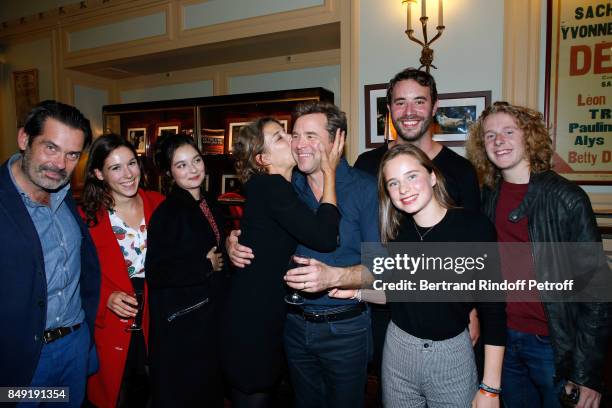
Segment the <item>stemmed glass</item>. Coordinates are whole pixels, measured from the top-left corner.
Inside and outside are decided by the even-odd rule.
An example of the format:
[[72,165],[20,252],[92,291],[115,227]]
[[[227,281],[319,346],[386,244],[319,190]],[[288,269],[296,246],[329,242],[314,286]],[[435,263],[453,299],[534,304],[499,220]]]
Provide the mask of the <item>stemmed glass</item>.
[[[134,318],[132,323],[129,327],[124,330],[128,331],[138,331],[142,330],[141,322],[142,320],[142,313],[144,305],[144,295],[143,291],[138,290],[131,295],[136,298],[137,304],[137,314]],[[134,305],[129,305],[132,306]]]
[[[284,301],[291,305],[299,306],[304,304],[306,299],[301,295],[299,290],[294,289],[292,293],[285,296]],[[288,270],[295,268],[301,265],[305,265],[309,263],[298,263],[294,258],[296,255],[291,255],[288,266]],[[307,260],[310,258],[299,255],[298,256],[303,259]]]

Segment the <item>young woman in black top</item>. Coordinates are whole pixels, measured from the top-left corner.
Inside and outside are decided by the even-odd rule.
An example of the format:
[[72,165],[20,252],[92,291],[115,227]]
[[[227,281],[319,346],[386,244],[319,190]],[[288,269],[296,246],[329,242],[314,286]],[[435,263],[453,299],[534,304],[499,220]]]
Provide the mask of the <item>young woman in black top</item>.
[[331,251],[336,249],[340,214],[336,207],[335,170],[342,153],[344,142],[344,134],[337,134],[329,156],[320,145],[325,182],[322,203],[317,212],[313,213],[298,197],[291,183],[292,172],[296,163],[291,151],[290,138],[278,121],[272,118],[262,118],[243,128],[234,143],[233,154],[236,161],[237,172],[244,184],[244,191],[247,200],[241,224],[240,243],[251,248],[255,257],[247,267],[234,270],[224,318],[224,335],[223,366],[232,387],[232,406],[237,408],[248,407],[265,407],[271,405],[270,392],[278,381],[282,364],[282,336],[286,310],[284,299],[286,292],[283,277],[298,242],[320,251]]
[[[391,306],[392,321],[388,328],[383,355],[382,387],[385,407],[428,406],[457,406],[498,407],[500,383],[505,340],[505,316],[504,305],[499,303],[477,303],[485,347],[485,364],[484,377],[479,390],[473,352],[467,328],[472,303],[447,302],[443,303],[393,302]],[[393,242],[484,242],[496,240],[495,229],[488,219],[480,214],[452,206],[441,175],[427,156],[414,145],[402,145],[389,150],[383,158],[379,172],[379,184],[381,239],[382,243]],[[387,300],[384,292],[371,290],[345,290],[333,289],[329,296],[357,298],[382,304]]]
[[223,406],[223,394],[218,346],[219,322],[221,306],[225,298],[224,288],[223,257],[218,249],[223,240],[222,222],[214,205],[214,201],[202,188],[205,177],[205,165],[201,154],[190,135],[181,134],[164,136],[155,145],[155,162],[161,173],[172,178],[174,185],[166,199],[152,215],[148,232],[148,249],[145,264],[149,296],[150,318],[149,355],[153,407],[187,407],[202,406],[215,408]]

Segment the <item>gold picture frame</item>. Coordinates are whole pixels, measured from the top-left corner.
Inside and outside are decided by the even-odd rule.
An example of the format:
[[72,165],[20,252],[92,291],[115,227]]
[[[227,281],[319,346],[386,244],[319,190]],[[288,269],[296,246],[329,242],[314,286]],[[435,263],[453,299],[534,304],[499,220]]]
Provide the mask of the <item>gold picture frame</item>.
[[28,69],[30,70],[14,71],[13,74],[14,96],[16,113],[16,121],[17,127],[22,127],[26,116],[39,102],[39,92],[38,69]]

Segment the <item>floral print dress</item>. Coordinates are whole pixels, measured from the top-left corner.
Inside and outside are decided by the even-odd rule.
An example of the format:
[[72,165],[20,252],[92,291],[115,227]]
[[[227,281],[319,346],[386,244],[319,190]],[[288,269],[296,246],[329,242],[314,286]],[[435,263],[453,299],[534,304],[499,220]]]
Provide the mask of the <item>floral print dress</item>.
[[124,222],[113,209],[109,209],[109,217],[113,233],[114,233],[125,260],[129,276],[129,278],[145,278],[145,272],[144,268],[147,244],[147,229],[144,216],[137,230],[131,227]]

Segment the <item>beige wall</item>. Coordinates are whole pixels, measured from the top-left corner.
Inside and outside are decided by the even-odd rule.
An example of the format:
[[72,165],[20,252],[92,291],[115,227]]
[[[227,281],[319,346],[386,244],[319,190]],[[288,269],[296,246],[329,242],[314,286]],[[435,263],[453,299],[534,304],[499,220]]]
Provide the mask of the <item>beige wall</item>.
[[[434,64],[438,69],[431,69],[431,74],[435,77],[439,93],[491,90],[494,101],[501,98],[503,50],[504,2],[500,0],[462,0],[461,2],[449,1],[444,2],[444,23],[446,28],[442,36],[431,45],[434,50]],[[406,37],[406,6],[397,1],[361,0],[360,13],[360,35],[359,70],[360,74],[359,111],[362,113],[359,120],[359,147],[362,152],[365,148],[365,114],[363,86],[369,84],[386,83],[398,72],[407,67],[419,67],[421,47]],[[436,33],[432,26],[437,25],[437,2],[430,1],[428,7],[428,15],[433,16],[428,28],[429,39]],[[412,6],[413,14],[413,28],[418,23],[417,18],[420,14],[420,3]],[[419,26],[414,35],[422,40],[422,32]]]
[[[0,79],[0,157],[5,158],[15,149],[14,108],[12,100],[11,70],[37,67],[40,71],[41,98],[57,97],[91,112],[100,111],[103,103],[140,100],[144,98],[161,99],[165,93],[173,97],[194,96],[186,90],[200,85],[203,94],[219,94],[260,90],[276,83],[284,87],[323,86],[332,89],[351,118],[353,140],[349,143],[348,152],[351,162],[365,147],[363,85],[384,82],[405,66],[419,66],[420,48],[405,36],[405,9],[400,0],[294,0],[291,7],[279,0],[248,1],[244,0],[207,1],[117,0],[110,5],[95,1],[100,7],[94,11],[73,9],[61,20],[59,29],[52,25],[32,31],[26,35],[0,36],[2,67]],[[493,100],[502,98],[542,109],[544,42],[542,24],[545,20],[544,0],[521,0],[522,7],[514,0],[464,0],[460,2],[445,0],[445,32],[433,46],[437,70],[433,70],[440,92],[492,90]],[[257,35],[329,22],[341,22],[341,50],[293,56],[290,63],[281,57],[173,72],[169,76],[162,73],[118,81],[98,79],[67,71],[64,67],[100,62],[107,58],[130,56]],[[126,26],[120,22],[130,19],[136,23],[132,34],[144,33],[150,37],[104,46],[98,38],[104,30]],[[199,12],[211,7],[222,7],[219,21],[204,22],[200,26],[189,19],[188,11]],[[39,0],[11,8],[30,14],[48,9],[50,1]],[[140,26],[152,22],[151,18],[140,21],[139,16],[156,15],[162,11],[166,19],[156,19],[157,28]],[[612,195],[612,186],[587,187],[592,192],[608,197]],[[79,51],[72,50],[64,37],[79,36]],[[433,16],[430,25],[435,25],[435,1],[427,13]],[[418,4],[413,7],[416,16],[420,8]],[[118,36],[115,40],[126,40],[127,36]]]
[[0,85],[0,117],[1,121],[0,160],[4,160],[17,150],[16,135],[16,116],[14,98],[13,75],[14,71],[26,70],[34,68],[38,69],[39,85],[39,94],[40,100],[54,98],[53,77],[53,64],[51,40],[47,37],[21,43],[16,43],[6,46],[1,57],[3,62],[0,66],[2,70]]

